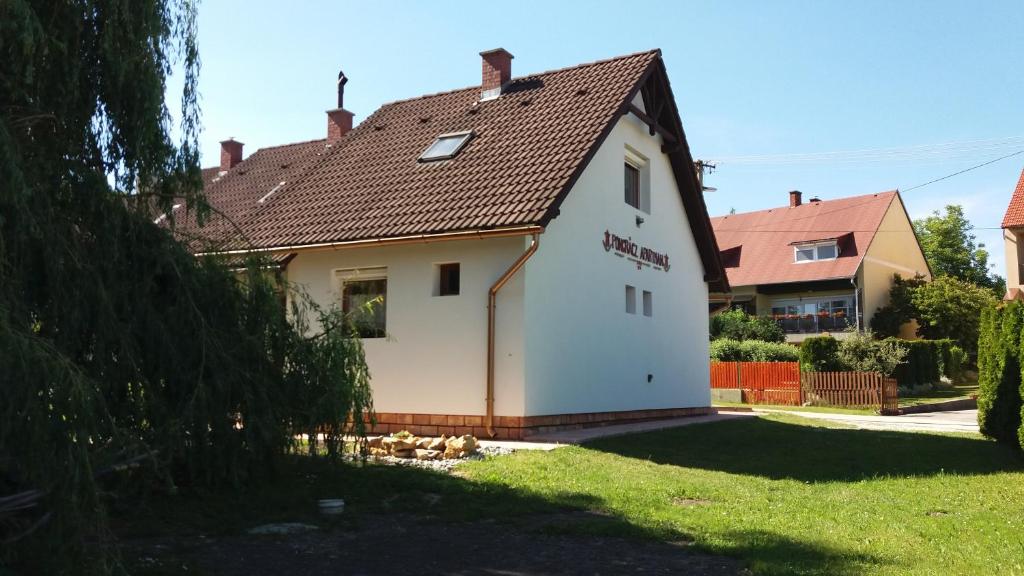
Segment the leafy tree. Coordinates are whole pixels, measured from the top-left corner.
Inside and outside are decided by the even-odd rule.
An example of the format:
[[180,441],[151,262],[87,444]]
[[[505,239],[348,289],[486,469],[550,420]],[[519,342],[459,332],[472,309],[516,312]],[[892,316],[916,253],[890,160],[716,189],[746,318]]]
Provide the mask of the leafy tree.
[[[278,469],[297,432],[326,431],[327,452],[338,453],[344,432],[362,433],[364,416],[372,409],[360,342],[331,327],[345,320],[332,310],[319,310],[297,295],[292,300],[299,316],[306,315],[326,330],[316,336],[289,322],[276,284],[255,259],[240,277],[216,259],[197,259],[152,220],[178,202],[203,213],[197,139],[199,119],[195,88],[199,66],[194,3],[189,0],[81,0],[77,2],[0,1],[0,494],[17,497],[0,499],[0,565],[33,574],[108,573],[116,567],[103,513],[108,492],[257,482]],[[164,96],[167,75],[177,65],[184,79],[179,142],[173,141]]]
[[976,243],[976,237],[971,232],[972,226],[964,215],[963,208],[958,205],[946,205],[944,214],[937,211],[925,218],[914,221],[914,227],[931,270],[935,276],[950,276],[988,288],[1001,297],[1005,291],[1005,280],[997,275],[991,275],[989,271],[989,254],[983,243]]
[[756,340],[768,342],[784,342],[785,334],[779,325],[772,318],[750,315],[741,310],[730,310],[712,316],[710,322],[710,335],[712,340],[722,338],[740,341],[749,340]]
[[898,336],[901,326],[917,317],[917,311],[913,305],[912,298],[914,290],[927,282],[924,276],[918,275],[910,279],[903,279],[899,274],[895,274],[890,291],[890,303],[886,306],[877,309],[871,321],[871,329],[876,336],[881,338],[888,337]]
[[981,311],[996,301],[991,291],[968,282],[948,276],[942,276],[913,290],[911,298],[919,325],[918,333],[925,338],[933,340],[952,339],[962,348],[970,354],[976,353],[977,347]]

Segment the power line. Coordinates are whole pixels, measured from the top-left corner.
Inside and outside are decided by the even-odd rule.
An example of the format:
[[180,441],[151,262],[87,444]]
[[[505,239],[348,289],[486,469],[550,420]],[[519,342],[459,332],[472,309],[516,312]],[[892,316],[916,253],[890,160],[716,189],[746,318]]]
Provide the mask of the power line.
[[894,161],[932,161],[945,160],[1011,148],[1016,149],[1024,145],[1024,135],[998,138],[958,141],[936,144],[881,148],[875,148],[819,152],[724,156],[707,155],[712,161],[730,164],[797,164]]
[[906,192],[926,186],[973,170],[1005,159],[1019,155],[1024,153],[1024,148],[1015,152],[974,166],[936,179],[931,181],[902,190],[902,192]]

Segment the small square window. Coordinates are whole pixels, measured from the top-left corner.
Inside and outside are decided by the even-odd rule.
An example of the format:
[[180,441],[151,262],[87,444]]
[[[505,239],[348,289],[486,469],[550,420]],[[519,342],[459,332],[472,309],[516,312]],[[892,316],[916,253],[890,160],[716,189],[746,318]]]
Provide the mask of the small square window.
[[624,180],[625,202],[635,208],[640,209],[640,169],[628,162],[624,162]]
[[649,317],[653,316],[653,299],[651,291],[644,290],[642,293],[642,303],[643,315]]
[[447,263],[438,265],[438,290],[437,295],[444,296],[458,295],[460,292],[460,263]]
[[435,140],[420,156],[419,160],[423,162],[450,159],[457,155],[473,136],[472,131],[463,132],[439,135]]
[[626,312],[629,314],[636,314],[636,288],[627,284],[625,287],[626,307]]

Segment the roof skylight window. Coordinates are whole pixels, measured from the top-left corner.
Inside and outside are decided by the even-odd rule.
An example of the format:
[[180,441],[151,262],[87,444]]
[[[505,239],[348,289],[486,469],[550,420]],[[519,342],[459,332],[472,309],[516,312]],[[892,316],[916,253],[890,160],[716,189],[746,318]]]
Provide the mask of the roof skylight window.
[[419,156],[419,161],[424,162],[450,159],[457,155],[473,136],[473,131],[466,131],[455,133],[443,134],[437,137],[433,143]]

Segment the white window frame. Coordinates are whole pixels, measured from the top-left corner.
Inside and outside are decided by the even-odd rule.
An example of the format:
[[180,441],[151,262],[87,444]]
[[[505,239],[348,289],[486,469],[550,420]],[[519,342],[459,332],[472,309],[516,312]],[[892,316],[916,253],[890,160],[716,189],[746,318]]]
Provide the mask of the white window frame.
[[[793,260],[795,264],[802,264],[812,262],[833,260],[837,259],[840,254],[840,250],[836,241],[830,241],[826,242],[820,242],[794,245]],[[820,257],[819,253],[821,247],[834,247],[835,251],[833,256],[825,258]],[[813,253],[813,258],[806,260],[800,260],[797,258],[799,251],[808,249],[812,249]]]
[[[335,288],[337,295],[337,301],[341,306],[344,296],[344,284],[348,281],[355,281],[388,280],[387,266],[375,266],[370,267],[343,269],[335,269],[333,273]],[[385,289],[384,300],[384,328],[385,336],[363,337],[364,340],[371,339],[381,339],[386,338],[388,326],[387,308],[390,288],[390,282]]]
[[647,290],[642,290],[642,310],[643,316],[648,317],[653,317],[653,295],[651,291]]
[[[646,214],[651,214],[650,160],[628,145],[626,145],[624,152],[624,162],[637,169],[639,177],[638,189],[639,195],[639,206],[634,207],[623,200],[623,203]],[[621,188],[619,194],[623,194]]]

